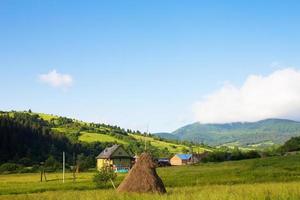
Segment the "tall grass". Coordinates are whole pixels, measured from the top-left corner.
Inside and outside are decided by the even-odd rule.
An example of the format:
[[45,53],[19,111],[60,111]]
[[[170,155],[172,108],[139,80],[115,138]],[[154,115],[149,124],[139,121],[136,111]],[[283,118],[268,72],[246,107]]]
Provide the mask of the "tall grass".
[[33,194],[28,194],[4,196],[0,196],[0,199],[15,200],[59,200],[63,199],[68,200],[108,200],[154,200],[190,200],[194,199],[201,200],[245,200],[249,199],[258,200],[267,200],[271,199],[282,200],[295,200],[300,198],[299,182],[291,182],[289,183],[271,183],[249,184],[225,185],[218,185],[189,187],[167,188],[169,192],[165,195],[151,194],[117,194],[113,189],[107,190],[76,191],[69,191],[65,192],[61,191],[39,193]]

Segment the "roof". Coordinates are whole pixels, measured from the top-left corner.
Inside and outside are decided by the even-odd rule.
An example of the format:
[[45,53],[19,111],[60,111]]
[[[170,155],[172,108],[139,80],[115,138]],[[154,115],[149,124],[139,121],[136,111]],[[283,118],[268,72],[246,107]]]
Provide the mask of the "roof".
[[169,159],[167,158],[159,158],[158,161],[168,161],[169,163]]
[[96,158],[110,158],[113,153],[121,146],[119,145],[113,145],[113,146],[105,148]]
[[192,156],[192,154],[176,154],[176,156],[180,158],[182,160],[187,160],[191,158]]

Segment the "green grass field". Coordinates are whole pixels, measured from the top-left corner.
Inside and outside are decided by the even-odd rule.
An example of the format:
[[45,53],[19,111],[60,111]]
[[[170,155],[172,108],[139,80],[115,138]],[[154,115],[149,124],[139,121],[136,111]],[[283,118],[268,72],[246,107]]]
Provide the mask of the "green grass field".
[[[186,166],[162,168],[158,168],[158,173],[166,185],[168,193],[166,195],[144,194],[118,194],[112,189],[97,189],[91,180],[94,173],[80,173],[77,178],[77,182],[73,183],[71,173],[66,174],[66,182],[62,183],[60,173],[54,173],[48,174],[49,182],[39,183],[39,174],[13,174],[0,176],[0,199],[31,199],[35,200],[50,199],[111,199],[158,199],[156,200],[165,199],[226,199],[230,200],[251,199],[300,199],[300,155],[292,155],[294,156],[276,157],[217,163],[213,163],[201,164],[193,166]],[[117,186],[125,176],[120,174],[116,181]]]
[[174,144],[163,141],[155,140],[155,139],[150,137],[146,137],[141,135],[130,134],[130,136],[131,136],[137,140],[146,141],[150,141],[151,145],[152,145],[160,149],[166,148],[172,153],[177,153],[182,152],[183,149],[187,149],[188,147],[184,145],[182,145]]
[[37,113],[40,117],[41,118],[46,121],[50,121],[52,119],[56,119],[59,117],[54,115],[42,113]]
[[81,134],[79,138],[80,141],[89,142],[97,142],[95,141],[104,142],[116,142],[120,144],[129,144],[126,141],[118,139],[115,137],[105,134],[95,133],[81,132]]
[[[174,153],[182,153],[184,149],[189,149],[189,147],[184,145],[179,144],[175,144],[163,141],[157,140],[151,137],[147,137],[142,135],[131,134],[129,135],[138,140],[145,141],[150,141],[151,145],[152,145],[160,149],[162,149],[167,148],[169,152]],[[194,147],[193,151],[195,152],[199,152],[200,153],[205,151],[209,151],[211,150],[201,147]]]
[[89,200],[151,200],[192,200],[246,200],[250,199],[257,200],[269,200],[273,199],[280,200],[296,200],[300,198],[299,182],[290,182],[288,183],[277,183],[251,184],[230,185],[200,186],[181,188],[168,188],[168,194],[164,195],[150,194],[117,194],[113,189],[103,190],[92,190],[70,191],[60,191],[18,195],[0,196],[0,199],[11,200],[63,200],[72,200],[76,199]]

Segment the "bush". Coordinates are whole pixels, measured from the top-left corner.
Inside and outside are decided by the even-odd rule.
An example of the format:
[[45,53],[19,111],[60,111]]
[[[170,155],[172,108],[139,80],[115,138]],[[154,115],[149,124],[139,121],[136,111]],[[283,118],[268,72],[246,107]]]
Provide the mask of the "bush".
[[117,176],[115,172],[114,173],[113,169],[109,168],[102,168],[100,171],[95,174],[93,178],[93,182],[95,183],[98,188],[101,188],[106,186],[107,182],[111,180],[115,180]]
[[13,163],[5,163],[1,165],[0,168],[0,173],[9,172],[9,173],[18,171],[18,170],[20,167],[20,165]]
[[202,162],[219,162],[233,160],[239,160],[248,159],[257,158],[261,157],[259,153],[258,152],[253,150],[251,151],[241,151],[237,148],[233,149],[235,150],[222,150],[211,152],[204,158],[203,157]]
[[0,166],[0,173],[31,173],[38,172],[40,168],[39,165],[35,165],[26,167],[26,166],[18,164],[12,163],[5,163]]
[[285,142],[284,145],[283,145],[279,148],[279,152],[280,151],[283,153],[295,151],[299,151],[300,149],[300,137],[292,137],[292,138]]
[[48,170],[55,171],[60,168],[60,163],[56,160],[55,159],[53,156],[49,156],[47,160],[45,162],[45,168]]
[[245,158],[249,159],[254,158],[258,158],[262,156],[256,151],[252,150],[252,151],[245,152],[244,154]]
[[18,162],[20,164],[28,167],[28,166],[32,165],[32,162],[30,158],[25,157],[21,158]]
[[19,169],[18,172],[21,173],[32,173],[37,172],[37,169],[36,169],[32,167],[23,167]]
[[79,169],[79,172],[83,171],[87,171],[92,165],[93,167],[94,161],[94,159],[90,157],[84,156],[84,154],[79,154],[77,157],[77,165]]
[[230,160],[230,154],[228,152],[222,151],[215,151],[217,152],[213,152],[207,153],[209,154],[200,161],[204,162],[220,162],[228,160]]

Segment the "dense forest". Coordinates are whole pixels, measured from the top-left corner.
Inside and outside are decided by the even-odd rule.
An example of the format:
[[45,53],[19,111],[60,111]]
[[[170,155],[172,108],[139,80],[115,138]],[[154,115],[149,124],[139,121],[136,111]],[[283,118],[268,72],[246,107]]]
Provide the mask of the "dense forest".
[[42,119],[37,115],[33,115],[25,113],[14,113],[13,117],[6,113],[0,116],[0,162],[3,163],[8,162],[21,164],[25,166],[36,165],[49,159],[54,163],[61,159],[61,155],[63,151],[66,153],[67,161],[68,165],[74,163],[73,154],[77,156],[83,154],[90,162],[94,162],[95,156],[101,152],[107,144],[96,142],[98,143],[89,143],[73,142],[66,136],[62,134],[55,134],[51,129],[51,125]]

